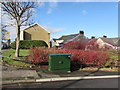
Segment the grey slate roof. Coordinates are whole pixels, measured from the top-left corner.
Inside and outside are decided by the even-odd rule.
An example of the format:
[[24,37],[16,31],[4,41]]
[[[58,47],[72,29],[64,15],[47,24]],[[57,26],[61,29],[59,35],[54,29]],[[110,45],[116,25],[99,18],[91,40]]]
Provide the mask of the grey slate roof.
[[108,43],[114,46],[120,46],[120,38],[101,38],[104,42]]
[[[86,41],[90,41],[88,42],[95,40],[95,41],[99,38],[90,39],[83,35],[80,35],[79,33],[77,34],[65,35],[59,38],[59,40],[64,40],[64,42],[69,41],[83,41],[81,40]],[[103,41],[110,44],[114,46],[120,46],[120,37],[118,38],[108,38],[100,37]]]
[[64,42],[69,41],[79,41],[83,40],[86,41],[87,40],[88,41],[89,40],[86,36],[78,34],[72,34],[70,35],[66,35],[59,38],[60,39],[64,40]]
[[53,39],[56,43],[57,40],[62,40],[60,39],[53,38]]
[[72,39],[68,40],[71,41],[81,41],[81,40],[85,41],[89,41],[90,39],[89,40],[86,36],[78,34],[77,36]]
[[66,41],[70,41],[68,40],[72,39],[78,35],[80,34],[72,34],[70,35],[65,35],[59,38],[60,39]]

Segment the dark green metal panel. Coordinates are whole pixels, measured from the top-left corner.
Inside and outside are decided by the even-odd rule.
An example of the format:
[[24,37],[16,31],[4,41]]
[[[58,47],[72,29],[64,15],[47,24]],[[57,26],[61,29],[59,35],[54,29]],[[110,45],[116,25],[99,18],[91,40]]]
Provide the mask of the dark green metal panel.
[[50,54],[49,57],[49,71],[58,72],[70,72],[70,54]]

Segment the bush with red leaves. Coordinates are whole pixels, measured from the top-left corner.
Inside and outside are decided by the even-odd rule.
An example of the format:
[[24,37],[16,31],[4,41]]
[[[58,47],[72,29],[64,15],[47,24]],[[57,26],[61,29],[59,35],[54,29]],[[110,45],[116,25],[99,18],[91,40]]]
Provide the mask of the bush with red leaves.
[[38,62],[39,63],[41,61],[48,61],[48,55],[53,53],[57,53],[57,49],[56,51],[55,48],[51,49],[46,47],[33,47],[35,48],[31,48],[29,52],[29,57],[28,55],[29,60],[34,61],[36,61],[33,63],[37,63]]
[[96,42],[96,40],[90,40],[92,41],[88,41],[86,45],[86,49],[89,50],[99,50],[99,46]]
[[41,47],[38,47],[30,49],[30,53],[29,58],[31,61],[39,61],[37,62],[42,61],[48,61],[48,55],[51,54],[58,54],[67,53],[71,54],[71,61],[78,61],[82,63],[83,64],[93,64],[97,65],[104,64],[109,57],[108,53],[100,51],[86,51],[74,49],[73,50],[71,49],[57,49],[51,48]]
[[68,49],[79,49],[84,50],[86,46],[87,42],[83,41],[68,41],[70,42],[65,42],[67,43],[63,44],[63,48]]

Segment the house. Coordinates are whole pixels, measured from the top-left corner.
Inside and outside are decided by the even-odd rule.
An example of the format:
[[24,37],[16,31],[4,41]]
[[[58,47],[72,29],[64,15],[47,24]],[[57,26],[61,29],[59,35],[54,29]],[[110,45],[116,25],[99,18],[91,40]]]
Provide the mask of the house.
[[54,39],[54,38],[49,42],[51,42],[50,45],[52,47],[56,46],[58,48],[62,46],[60,45],[62,45],[64,40],[58,39]]
[[119,41],[120,43],[120,38],[107,38],[107,36],[103,36],[103,37],[96,38],[92,38],[89,42],[88,40],[88,44],[86,45],[86,49],[94,48],[95,50],[95,48],[98,49],[96,48],[103,49],[114,50],[118,50],[119,49],[120,51],[120,46]]
[[105,48],[108,47],[106,48],[116,50],[120,49],[120,44],[119,46],[120,38],[113,38],[101,37],[103,38],[98,38],[96,42],[99,46],[99,48]]
[[70,34],[72,35],[67,35],[61,36],[61,37],[57,39],[53,38],[50,42],[51,42],[51,47],[57,46],[58,47],[62,46],[62,44],[77,36],[79,34]]
[[52,48],[55,44],[57,47],[61,47],[63,43],[66,43],[70,41],[88,41],[89,39],[84,35],[84,31],[79,31],[79,33],[77,34],[66,35],[59,37],[61,38],[55,39],[53,39],[52,38],[51,43]]
[[79,31],[79,33],[77,34],[66,35],[59,38],[60,39],[65,41],[63,42],[74,41],[87,40],[89,39],[84,35],[84,31]]
[[[89,50],[90,46],[92,49],[93,45],[94,45],[94,48],[100,48],[98,49],[104,48],[102,49],[106,48],[112,50],[120,50],[120,38],[106,38],[108,37],[104,35],[104,36],[99,38],[95,38],[93,35],[90,40],[89,38],[85,36],[84,31],[79,31],[79,33],[75,34],[61,36],[60,38],[56,39],[52,39],[51,43],[52,41],[51,45],[52,43],[52,48],[55,44],[58,48],[59,47],[63,46],[61,45],[64,44],[70,41],[82,41],[87,43],[85,49],[85,50]],[[96,44],[95,46],[94,43]]]
[[49,47],[50,47],[50,42],[49,44],[50,37],[50,33],[44,28],[38,24],[34,24],[26,28],[20,32],[20,40],[42,40],[46,42]]

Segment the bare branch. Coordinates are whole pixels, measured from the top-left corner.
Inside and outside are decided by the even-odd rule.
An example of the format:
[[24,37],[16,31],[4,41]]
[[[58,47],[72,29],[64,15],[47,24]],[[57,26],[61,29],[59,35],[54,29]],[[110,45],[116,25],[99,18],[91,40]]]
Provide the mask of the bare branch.
[[6,1],[2,2],[2,7],[3,11],[5,11],[7,13],[15,20],[16,24],[15,23],[16,27],[17,34],[16,43],[16,51],[15,56],[18,57],[19,55],[19,48],[20,34],[20,29],[23,24],[29,21],[29,20],[32,15],[32,8],[35,8],[36,6],[35,2],[4,2]]

